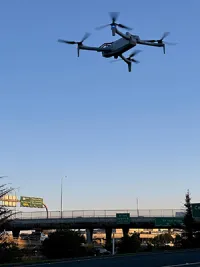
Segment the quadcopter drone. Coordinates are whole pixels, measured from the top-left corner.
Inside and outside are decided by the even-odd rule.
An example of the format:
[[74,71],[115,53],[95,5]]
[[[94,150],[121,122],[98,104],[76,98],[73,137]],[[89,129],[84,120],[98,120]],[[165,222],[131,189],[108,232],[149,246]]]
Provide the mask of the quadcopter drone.
[[[137,35],[132,35],[131,33],[127,32],[125,34],[118,30],[118,27],[123,29],[132,30],[130,27],[124,26],[126,25],[116,23],[116,21],[119,15],[119,12],[110,12],[110,14],[112,21],[111,23],[100,27],[97,27],[96,30],[99,30],[104,28],[108,26],[111,26],[112,36],[115,36],[115,34],[118,34],[121,38],[113,42],[107,43],[105,43],[98,47],[87,46],[83,45],[83,42],[91,35],[87,32],[82,39],[82,40],[78,42],[74,41],[68,41],[60,39],[57,41],[62,43],[71,44],[75,44],[77,45],[77,49],[78,57],[79,57],[80,50],[87,50],[92,51],[101,52],[103,57],[108,58],[115,57],[113,58],[117,59],[119,56],[121,61],[122,60],[127,63],[128,67],[128,71],[131,72],[132,64],[132,62],[136,63],[140,63],[136,59],[135,61],[134,56],[140,52],[142,51],[138,50],[137,50],[132,53],[127,57],[123,56],[123,52],[124,53],[129,50],[136,46],[137,44],[144,45],[159,47],[163,48],[164,55],[165,53],[165,44],[169,44],[173,45],[173,43],[169,43],[163,42],[163,39],[169,35],[169,32],[165,32],[160,40],[141,40],[139,36]],[[117,61],[115,60],[114,60],[115,63]]]

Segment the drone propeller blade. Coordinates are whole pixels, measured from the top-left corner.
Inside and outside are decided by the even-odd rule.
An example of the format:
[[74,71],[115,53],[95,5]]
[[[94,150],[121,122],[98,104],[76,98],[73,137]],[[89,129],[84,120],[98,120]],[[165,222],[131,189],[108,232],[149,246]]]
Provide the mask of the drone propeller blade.
[[95,28],[96,30],[100,30],[105,28],[111,25],[109,24],[105,24],[107,25],[103,25]]
[[131,30],[133,29],[129,27],[122,24],[117,24],[118,27],[129,30]]
[[78,44],[79,45],[83,43],[91,34],[87,32],[86,32],[81,41],[77,42],[78,41],[69,41],[61,39],[58,39],[58,42],[70,44]]
[[170,33],[171,32],[165,32],[160,40],[162,40],[166,38]]
[[143,52],[141,50],[137,50],[133,52],[129,55],[129,59],[130,58],[136,55],[141,52]]
[[116,60],[111,60],[110,63],[112,63],[117,62],[123,60],[121,59],[114,59]]
[[137,64],[141,62],[137,60],[131,58],[130,61],[131,61]]
[[68,41],[60,39],[58,39],[58,42],[69,44],[77,44],[77,42],[73,41]]
[[157,40],[147,40],[145,41],[150,42],[155,43],[153,42],[163,43],[163,39],[165,39],[170,33],[171,32],[166,32],[162,35],[161,39]]
[[81,43],[85,41],[87,38],[88,40],[88,38],[91,34],[87,32],[86,32],[84,36],[80,42]]
[[118,12],[109,12],[109,14],[111,18],[112,22],[109,24],[94,28],[97,30],[100,30],[108,26],[114,27],[115,28],[117,26],[124,29],[131,30],[133,29],[125,25],[116,23],[116,21],[118,18],[120,13]]
[[165,44],[170,45],[177,45],[177,43],[165,42],[164,41]]
[[112,23],[116,23],[115,22],[119,16],[120,12],[109,12],[109,14],[112,20]]
[[90,33],[86,32],[81,41],[78,42],[74,41],[68,41],[60,39],[58,39],[58,43],[59,42],[70,44],[77,44],[77,54],[79,58],[80,48],[81,47],[83,42],[91,35]]

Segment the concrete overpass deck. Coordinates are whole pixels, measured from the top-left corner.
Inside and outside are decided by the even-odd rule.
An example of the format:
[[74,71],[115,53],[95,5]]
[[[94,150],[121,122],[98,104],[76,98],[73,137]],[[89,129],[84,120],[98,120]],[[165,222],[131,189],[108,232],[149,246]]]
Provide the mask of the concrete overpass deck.
[[182,209],[151,209],[137,210],[122,209],[118,210],[71,210],[60,212],[62,211],[51,211],[45,212],[47,211],[29,212],[20,212],[17,214],[17,218],[20,219],[33,219],[52,218],[50,219],[57,218],[87,218],[91,217],[94,218],[116,217],[117,212],[118,213],[129,213],[131,218],[132,217],[176,217],[178,213],[179,215],[183,213],[185,211]]
[[[29,230],[39,228],[44,230],[47,229],[58,229],[62,228],[81,229],[88,229],[107,228],[111,229],[122,228],[148,228],[148,229],[157,227],[155,222],[156,218],[165,218],[166,223],[163,227],[169,228],[169,223],[173,221],[173,222],[179,219],[179,223],[181,218],[176,218],[175,215],[181,210],[175,210],[169,209],[167,210],[116,210],[90,211],[86,210],[72,211],[63,211],[63,213],[51,211],[47,213],[43,211],[44,212],[26,212],[20,213],[11,221],[6,225],[6,230]],[[117,220],[115,215],[119,213],[126,213],[130,214],[130,221],[126,224],[122,223],[120,224]]]

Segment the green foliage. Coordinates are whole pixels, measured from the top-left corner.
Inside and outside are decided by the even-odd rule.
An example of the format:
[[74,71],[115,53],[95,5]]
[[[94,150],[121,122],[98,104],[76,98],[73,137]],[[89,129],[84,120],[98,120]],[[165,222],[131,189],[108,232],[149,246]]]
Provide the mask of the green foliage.
[[192,242],[193,236],[193,228],[194,220],[192,214],[191,198],[190,195],[189,190],[188,190],[185,197],[185,203],[184,205],[186,209],[186,212],[184,218],[184,223],[187,236],[188,241],[191,242]]
[[84,256],[86,255],[86,251],[85,247],[82,246],[83,243],[85,243],[85,238],[77,232],[69,230],[60,230],[49,235],[49,238],[45,239],[42,246],[43,246],[43,253],[46,257],[50,259],[57,258],[67,258]]
[[125,236],[121,238],[120,242],[118,244],[118,252],[121,253],[133,253],[139,250],[141,244],[141,240],[140,239],[139,234],[135,233],[131,236],[125,235]]
[[158,235],[153,238],[152,243],[157,247],[164,246],[169,243],[173,241],[173,237],[168,233],[166,233]]
[[17,262],[21,260],[22,254],[21,252],[15,243],[12,242],[10,243],[5,242],[0,244],[0,264],[7,263]]

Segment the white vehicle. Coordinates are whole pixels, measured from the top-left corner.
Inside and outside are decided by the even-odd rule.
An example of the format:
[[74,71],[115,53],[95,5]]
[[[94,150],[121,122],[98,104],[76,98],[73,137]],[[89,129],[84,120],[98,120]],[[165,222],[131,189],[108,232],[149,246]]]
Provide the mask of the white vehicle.
[[41,232],[40,241],[41,242],[43,242],[47,237],[48,239],[48,236],[42,233]]

